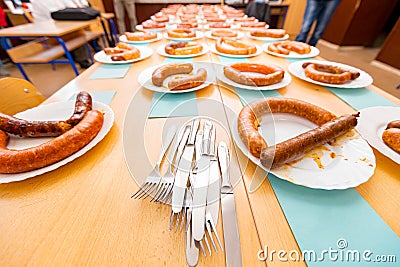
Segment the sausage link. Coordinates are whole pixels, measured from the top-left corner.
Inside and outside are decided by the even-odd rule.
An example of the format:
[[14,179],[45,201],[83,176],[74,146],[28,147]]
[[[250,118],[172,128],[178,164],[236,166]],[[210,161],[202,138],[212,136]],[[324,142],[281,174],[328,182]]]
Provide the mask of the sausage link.
[[257,100],[244,107],[241,111],[238,117],[238,130],[241,139],[254,157],[259,158],[262,149],[268,147],[265,141],[258,131],[261,115],[269,113],[288,113],[302,117],[320,126],[336,117],[335,115],[324,109],[309,103],[300,100],[287,98],[267,98],[265,99]]
[[274,168],[298,159],[307,152],[330,141],[354,128],[357,124],[357,120],[358,114],[354,114],[352,115],[344,115],[338,118],[328,122],[323,125],[277,144],[266,148],[262,150],[260,158],[261,164],[266,167]]
[[77,95],[74,112],[68,120],[64,121],[32,121],[20,119],[15,117],[0,113],[0,130],[4,131],[10,134],[17,135],[24,137],[35,137],[54,136],[58,136],[64,133],[69,130],[80,121],[87,112],[92,109],[92,99],[89,93],[85,92],[81,92]]
[[[278,66],[270,65],[255,63],[235,63],[224,67],[224,75],[229,79],[237,83],[252,86],[265,86],[277,83],[281,81],[284,77],[284,70]],[[262,74],[264,75],[252,76],[241,72],[253,72]]]
[[400,120],[394,120],[396,121],[389,122],[386,129],[395,128],[400,128]]
[[156,86],[162,87],[163,85],[164,80],[169,76],[177,74],[189,74],[193,69],[193,65],[189,63],[172,63],[174,64],[170,64],[162,66],[156,69],[152,74],[152,83]]
[[104,117],[101,111],[93,110],[88,112],[85,116],[75,127],[59,136],[47,142],[37,146],[21,150],[12,150],[5,148],[9,138],[6,133],[0,130],[0,173],[17,173],[30,171],[44,167],[59,161],[69,156],[78,151],[89,143],[98,133],[103,125]]
[[202,84],[206,81],[207,76],[207,72],[204,68],[200,68],[195,75],[191,76],[188,76],[177,79],[173,79],[168,82],[168,88],[171,90],[183,90],[191,88],[193,88]]

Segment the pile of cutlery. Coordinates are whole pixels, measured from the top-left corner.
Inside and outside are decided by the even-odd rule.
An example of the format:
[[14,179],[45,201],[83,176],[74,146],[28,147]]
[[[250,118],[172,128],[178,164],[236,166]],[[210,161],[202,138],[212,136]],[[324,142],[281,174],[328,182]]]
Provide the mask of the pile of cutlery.
[[[216,126],[209,120],[196,118],[182,127],[174,141],[175,131],[174,127],[169,130],[164,142],[162,150],[156,165],[141,187],[132,197],[137,198],[145,198],[151,194],[153,201],[172,205],[169,228],[176,231],[185,229],[185,238],[186,258],[189,266],[197,266],[199,255],[199,250],[202,250],[203,255],[212,254],[209,239],[215,252],[224,250],[217,232],[216,226],[218,222],[220,203],[222,203],[222,214],[226,261],[226,266],[241,266],[241,251],[233,189],[229,179],[229,153],[227,144],[221,140],[218,145],[218,157],[216,151]],[[167,170],[164,175],[160,175],[160,165],[168,150],[170,155]]]

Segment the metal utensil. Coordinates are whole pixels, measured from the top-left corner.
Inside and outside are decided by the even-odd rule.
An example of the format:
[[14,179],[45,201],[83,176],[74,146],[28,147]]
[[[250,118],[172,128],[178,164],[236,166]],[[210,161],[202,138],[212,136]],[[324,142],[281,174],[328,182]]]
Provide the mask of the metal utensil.
[[136,193],[131,197],[134,198],[139,198],[139,199],[143,197],[145,198],[156,190],[161,179],[160,170],[160,166],[163,158],[167,150],[171,144],[176,132],[176,127],[172,126],[169,130],[165,139],[164,140],[160,154],[156,164],[151,172],[144,182],[140,187]]
[[225,142],[220,142],[218,148],[218,156],[221,173],[222,177],[221,194],[222,214],[224,237],[225,248],[226,258],[226,266],[242,266],[242,262],[240,242],[240,238],[238,228],[237,218],[234,195],[232,186],[230,182],[229,175],[229,151],[227,146]]

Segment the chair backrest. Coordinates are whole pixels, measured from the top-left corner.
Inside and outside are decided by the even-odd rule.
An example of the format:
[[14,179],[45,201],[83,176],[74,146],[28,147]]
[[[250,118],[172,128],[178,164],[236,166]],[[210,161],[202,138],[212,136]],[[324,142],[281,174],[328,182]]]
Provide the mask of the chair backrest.
[[0,79],[0,112],[5,113],[3,114],[13,115],[17,113],[34,107],[38,105],[44,101],[45,97],[37,91],[37,89],[29,82],[23,79],[7,77]]

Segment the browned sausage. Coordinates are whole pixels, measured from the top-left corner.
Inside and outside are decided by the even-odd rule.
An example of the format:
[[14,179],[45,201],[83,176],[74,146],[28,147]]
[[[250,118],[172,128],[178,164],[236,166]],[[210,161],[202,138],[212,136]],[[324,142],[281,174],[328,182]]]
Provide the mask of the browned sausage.
[[394,120],[396,121],[389,122],[386,129],[395,128],[400,128],[400,120]]
[[192,72],[193,70],[193,65],[189,63],[174,63],[166,65],[165,65],[158,68],[152,73],[152,83],[156,86],[162,87],[163,85],[164,80],[169,76],[177,74],[188,74]]
[[309,151],[330,141],[354,128],[357,124],[358,113],[353,115],[344,115],[338,118],[328,122],[316,128],[284,141],[273,146],[270,146],[262,150],[260,158],[261,164],[266,167],[274,168],[293,161],[299,158]]
[[[225,76],[229,79],[237,83],[246,85],[255,86],[264,86],[274,84],[280,82],[284,77],[284,70],[277,66],[269,64],[251,63],[235,63],[230,65],[223,68]],[[264,75],[252,76],[242,72],[251,72],[263,74]]]
[[75,104],[75,109],[73,114],[68,120],[64,121],[31,121],[20,119],[15,117],[0,113],[0,130],[1,130],[14,135],[18,135],[22,137],[33,137],[54,136],[58,136],[63,133],[69,130],[80,121],[87,112],[92,109],[92,99],[89,93],[85,92],[80,92],[77,96]]
[[355,79],[359,77],[360,73],[356,71],[347,69],[332,65],[315,63],[309,62],[301,64],[304,69],[306,77],[307,77],[313,80],[325,83],[334,84],[342,84]]
[[193,88],[202,84],[206,81],[207,76],[207,72],[204,68],[200,68],[195,75],[187,76],[176,79],[171,79],[168,83],[168,88],[171,90],[183,90],[191,88]]
[[59,136],[49,141],[38,146],[21,150],[11,150],[6,148],[8,141],[8,135],[4,132],[0,130],[0,173],[16,173],[25,172],[41,168],[50,165],[67,157],[78,151],[89,143],[98,133],[103,125],[104,117],[101,111],[93,110],[88,112],[85,116],[75,127]]
[[398,153],[400,153],[400,128],[391,128],[384,130],[384,131],[382,135],[382,139],[385,144]]
[[253,155],[259,159],[262,149],[267,147],[267,144],[258,131],[261,115],[269,113],[288,113],[302,117],[320,126],[327,122],[328,122],[337,117],[330,112],[324,109],[309,103],[300,100],[287,98],[267,98],[252,102],[242,109],[238,117],[238,126],[239,136],[251,153]]

